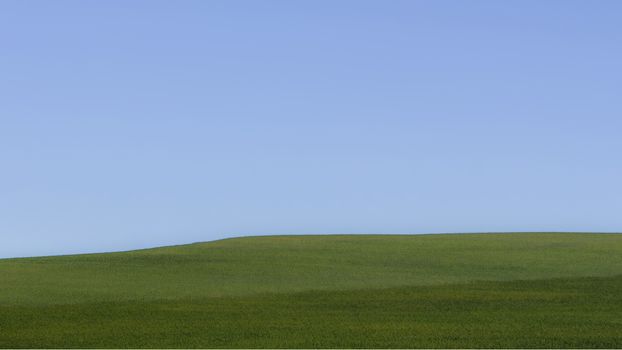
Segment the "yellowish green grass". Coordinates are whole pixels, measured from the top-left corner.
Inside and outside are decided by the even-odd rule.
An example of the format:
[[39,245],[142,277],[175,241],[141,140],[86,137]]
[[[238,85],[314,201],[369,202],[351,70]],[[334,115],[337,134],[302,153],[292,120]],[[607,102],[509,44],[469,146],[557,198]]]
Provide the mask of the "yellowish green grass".
[[622,341],[622,263],[622,235],[609,234],[543,233],[515,233],[517,234],[292,236],[251,237],[119,253],[0,260],[0,347],[407,347],[622,347]]

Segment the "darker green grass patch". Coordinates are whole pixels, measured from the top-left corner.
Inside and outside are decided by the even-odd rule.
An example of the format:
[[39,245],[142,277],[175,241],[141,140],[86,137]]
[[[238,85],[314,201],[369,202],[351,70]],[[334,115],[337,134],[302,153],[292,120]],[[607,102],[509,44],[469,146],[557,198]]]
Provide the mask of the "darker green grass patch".
[[581,278],[502,282],[479,282],[460,284],[347,291],[324,291],[215,298],[187,298],[177,300],[98,302],[51,305],[0,306],[0,347],[23,348],[128,348],[422,348],[620,348],[622,344],[622,277]]

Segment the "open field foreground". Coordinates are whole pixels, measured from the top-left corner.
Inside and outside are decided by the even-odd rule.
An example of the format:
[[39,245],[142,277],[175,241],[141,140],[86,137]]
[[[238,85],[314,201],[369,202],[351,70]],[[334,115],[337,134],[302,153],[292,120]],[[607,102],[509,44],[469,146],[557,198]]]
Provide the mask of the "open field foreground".
[[506,234],[269,236],[241,238],[128,252],[0,260],[0,347],[19,348],[75,347],[86,348],[196,348],[337,348],[411,348],[415,347],[472,348],[622,348],[622,234],[555,233],[518,233]]

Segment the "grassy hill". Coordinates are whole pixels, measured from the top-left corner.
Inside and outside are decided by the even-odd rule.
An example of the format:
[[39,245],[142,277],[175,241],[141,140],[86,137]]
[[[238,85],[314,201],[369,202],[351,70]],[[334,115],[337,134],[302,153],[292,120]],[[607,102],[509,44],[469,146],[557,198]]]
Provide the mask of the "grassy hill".
[[134,347],[184,348],[193,347],[303,347],[307,348],[354,347],[607,347],[622,347],[622,234],[542,233],[510,234],[412,235],[351,235],[251,237],[127,252],[0,260],[0,347]]

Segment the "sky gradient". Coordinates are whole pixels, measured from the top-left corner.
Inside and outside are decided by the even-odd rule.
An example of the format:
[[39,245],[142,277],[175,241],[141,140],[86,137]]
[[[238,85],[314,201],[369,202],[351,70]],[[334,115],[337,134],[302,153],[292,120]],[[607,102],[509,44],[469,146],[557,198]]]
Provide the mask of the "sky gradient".
[[178,1],[60,1],[0,1],[0,257],[122,250],[254,234],[404,233],[502,231],[622,231],[622,34],[620,1]]

